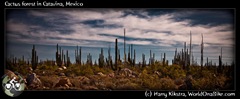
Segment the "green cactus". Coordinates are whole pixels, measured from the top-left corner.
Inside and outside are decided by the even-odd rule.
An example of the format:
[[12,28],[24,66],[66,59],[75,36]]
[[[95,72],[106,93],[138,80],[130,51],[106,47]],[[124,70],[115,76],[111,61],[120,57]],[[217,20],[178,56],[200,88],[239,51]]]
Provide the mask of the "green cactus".
[[142,66],[143,68],[146,67],[146,63],[145,56],[146,55],[142,54]]
[[166,64],[166,54],[164,52],[163,64],[164,67]]
[[201,71],[203,67],[203,45],[204,47],[203,40],[203,35],[202,33],[202,37],[201,48]]
[[32,68],[34,71],[37,67],[38,63],[38,57],[35,49],[35,45],[33,45],[32,54]]
[[87,56],[87,64],[91,66],[92,66],[92,55],[91,57],[90,52]]
[[101,47],[101,53],[99,55],[99,60],[98,58],[99,66],[101,69],[104,65],[104,60],[103,49]]
[[134,48],[134,57],[133,62],[133,66],[135,66],[136,58],[136,53]]
[[222,70],[222,60],[220,55],[219,58],[219,65],[218,67],[219,69],[218,68],[219,72],[220,74]]
[[[58,51],[58,43],[56,48],[57,48],[57,51],[56,51],[56,63],[57,63],[57,66],[61,66],[62,65],[62,61],[61,61],[61,47],[60,47],[60,52]],[[60,53],[60,54],[59,54]]]
[[116,70],[118,66],[118,55],[117,57],[118,53],[118,42],[116,38],[115,43],[115,68],[112,69],[115,70]]

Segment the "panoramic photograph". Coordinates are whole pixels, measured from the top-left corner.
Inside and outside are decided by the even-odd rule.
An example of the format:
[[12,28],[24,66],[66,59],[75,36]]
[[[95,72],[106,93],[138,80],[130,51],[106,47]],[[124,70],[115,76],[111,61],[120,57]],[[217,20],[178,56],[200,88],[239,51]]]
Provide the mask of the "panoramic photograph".
[[111,9],[103,8],[99,9],[89,8],[84,9],[5,9],[5,68],[4,72],[11,78],[18,80],[21,74],[25,86],[25,90],[121,90],[215,90],[235,90],[235,32],[235,14],[234,9],[129,9]]

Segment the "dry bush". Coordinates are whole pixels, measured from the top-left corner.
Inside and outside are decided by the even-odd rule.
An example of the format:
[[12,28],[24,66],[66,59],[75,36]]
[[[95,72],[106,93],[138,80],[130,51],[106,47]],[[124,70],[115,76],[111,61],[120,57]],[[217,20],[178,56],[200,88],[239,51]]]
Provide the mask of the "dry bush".
[[44,87],[53,88],[53,87],[57,82],[59,79],[59,77],[57,76],[52,76],[54,75],[50,76],[39,76],[39,78],[41,81]]

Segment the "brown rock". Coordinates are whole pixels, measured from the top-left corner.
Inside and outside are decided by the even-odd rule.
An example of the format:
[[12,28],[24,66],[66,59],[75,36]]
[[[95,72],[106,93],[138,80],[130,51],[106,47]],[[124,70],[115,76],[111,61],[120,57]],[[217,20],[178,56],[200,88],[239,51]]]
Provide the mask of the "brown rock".
[[40,79],[37,77],[36,73],[30,73],[32,74],[28,74],[26,79],[27,85],[29,89],[34,89],[42,87],[42,83]]
[[[65,78],[60,78],[60,79],[56,85],[54,86],[56,87],[69,87],[67,88],[72,87],[72,83],[70,81],[67,77],[63,77]],[[66,85],[67,85],[68,86],[66,86]]]
[[103,77],[107,76],[101,72],[98,72],[97,75],[99,75]]
[[59,73],[59,76],[65,76],[65,73]]
[[114,78],[115,76],[115,74],[114,73],[110,73],[109,75],[108,73],[108,76]]

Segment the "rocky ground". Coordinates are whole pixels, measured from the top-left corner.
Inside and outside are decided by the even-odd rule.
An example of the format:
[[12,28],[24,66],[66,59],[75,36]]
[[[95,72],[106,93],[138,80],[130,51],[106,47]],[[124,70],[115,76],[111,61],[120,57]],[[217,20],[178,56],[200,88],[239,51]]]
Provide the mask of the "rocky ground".
[[[203,73],[205,74],[202,78],[197,76],[204,74],[198,74],[183,76],[178,76],[181,72],[171,72],[170,76],[175,75],[176,76],[169,77],[164,70],[160,71],[148,71],[145,69],[140,71],[132,70],[128,68],[123,68],[116,71],[105,72],[105,73],[99,71],[95,72],[94,70],[93,74],[83,75],[77,75],[71,70],[63,66],[54,70],[42,69],[38,69],[34,71],[29,66],[27,74],[22,76],[25,78],[26,90],[144,90],[148,89],[155,90],[189,90],[214,89],[218,88],[221,89],[226,89],[230,87],[227,77],[223,76],[218,77],[212,73]],[[8,70],[4,70],[6,74],[13,76],[16,75],[12,71]]]

